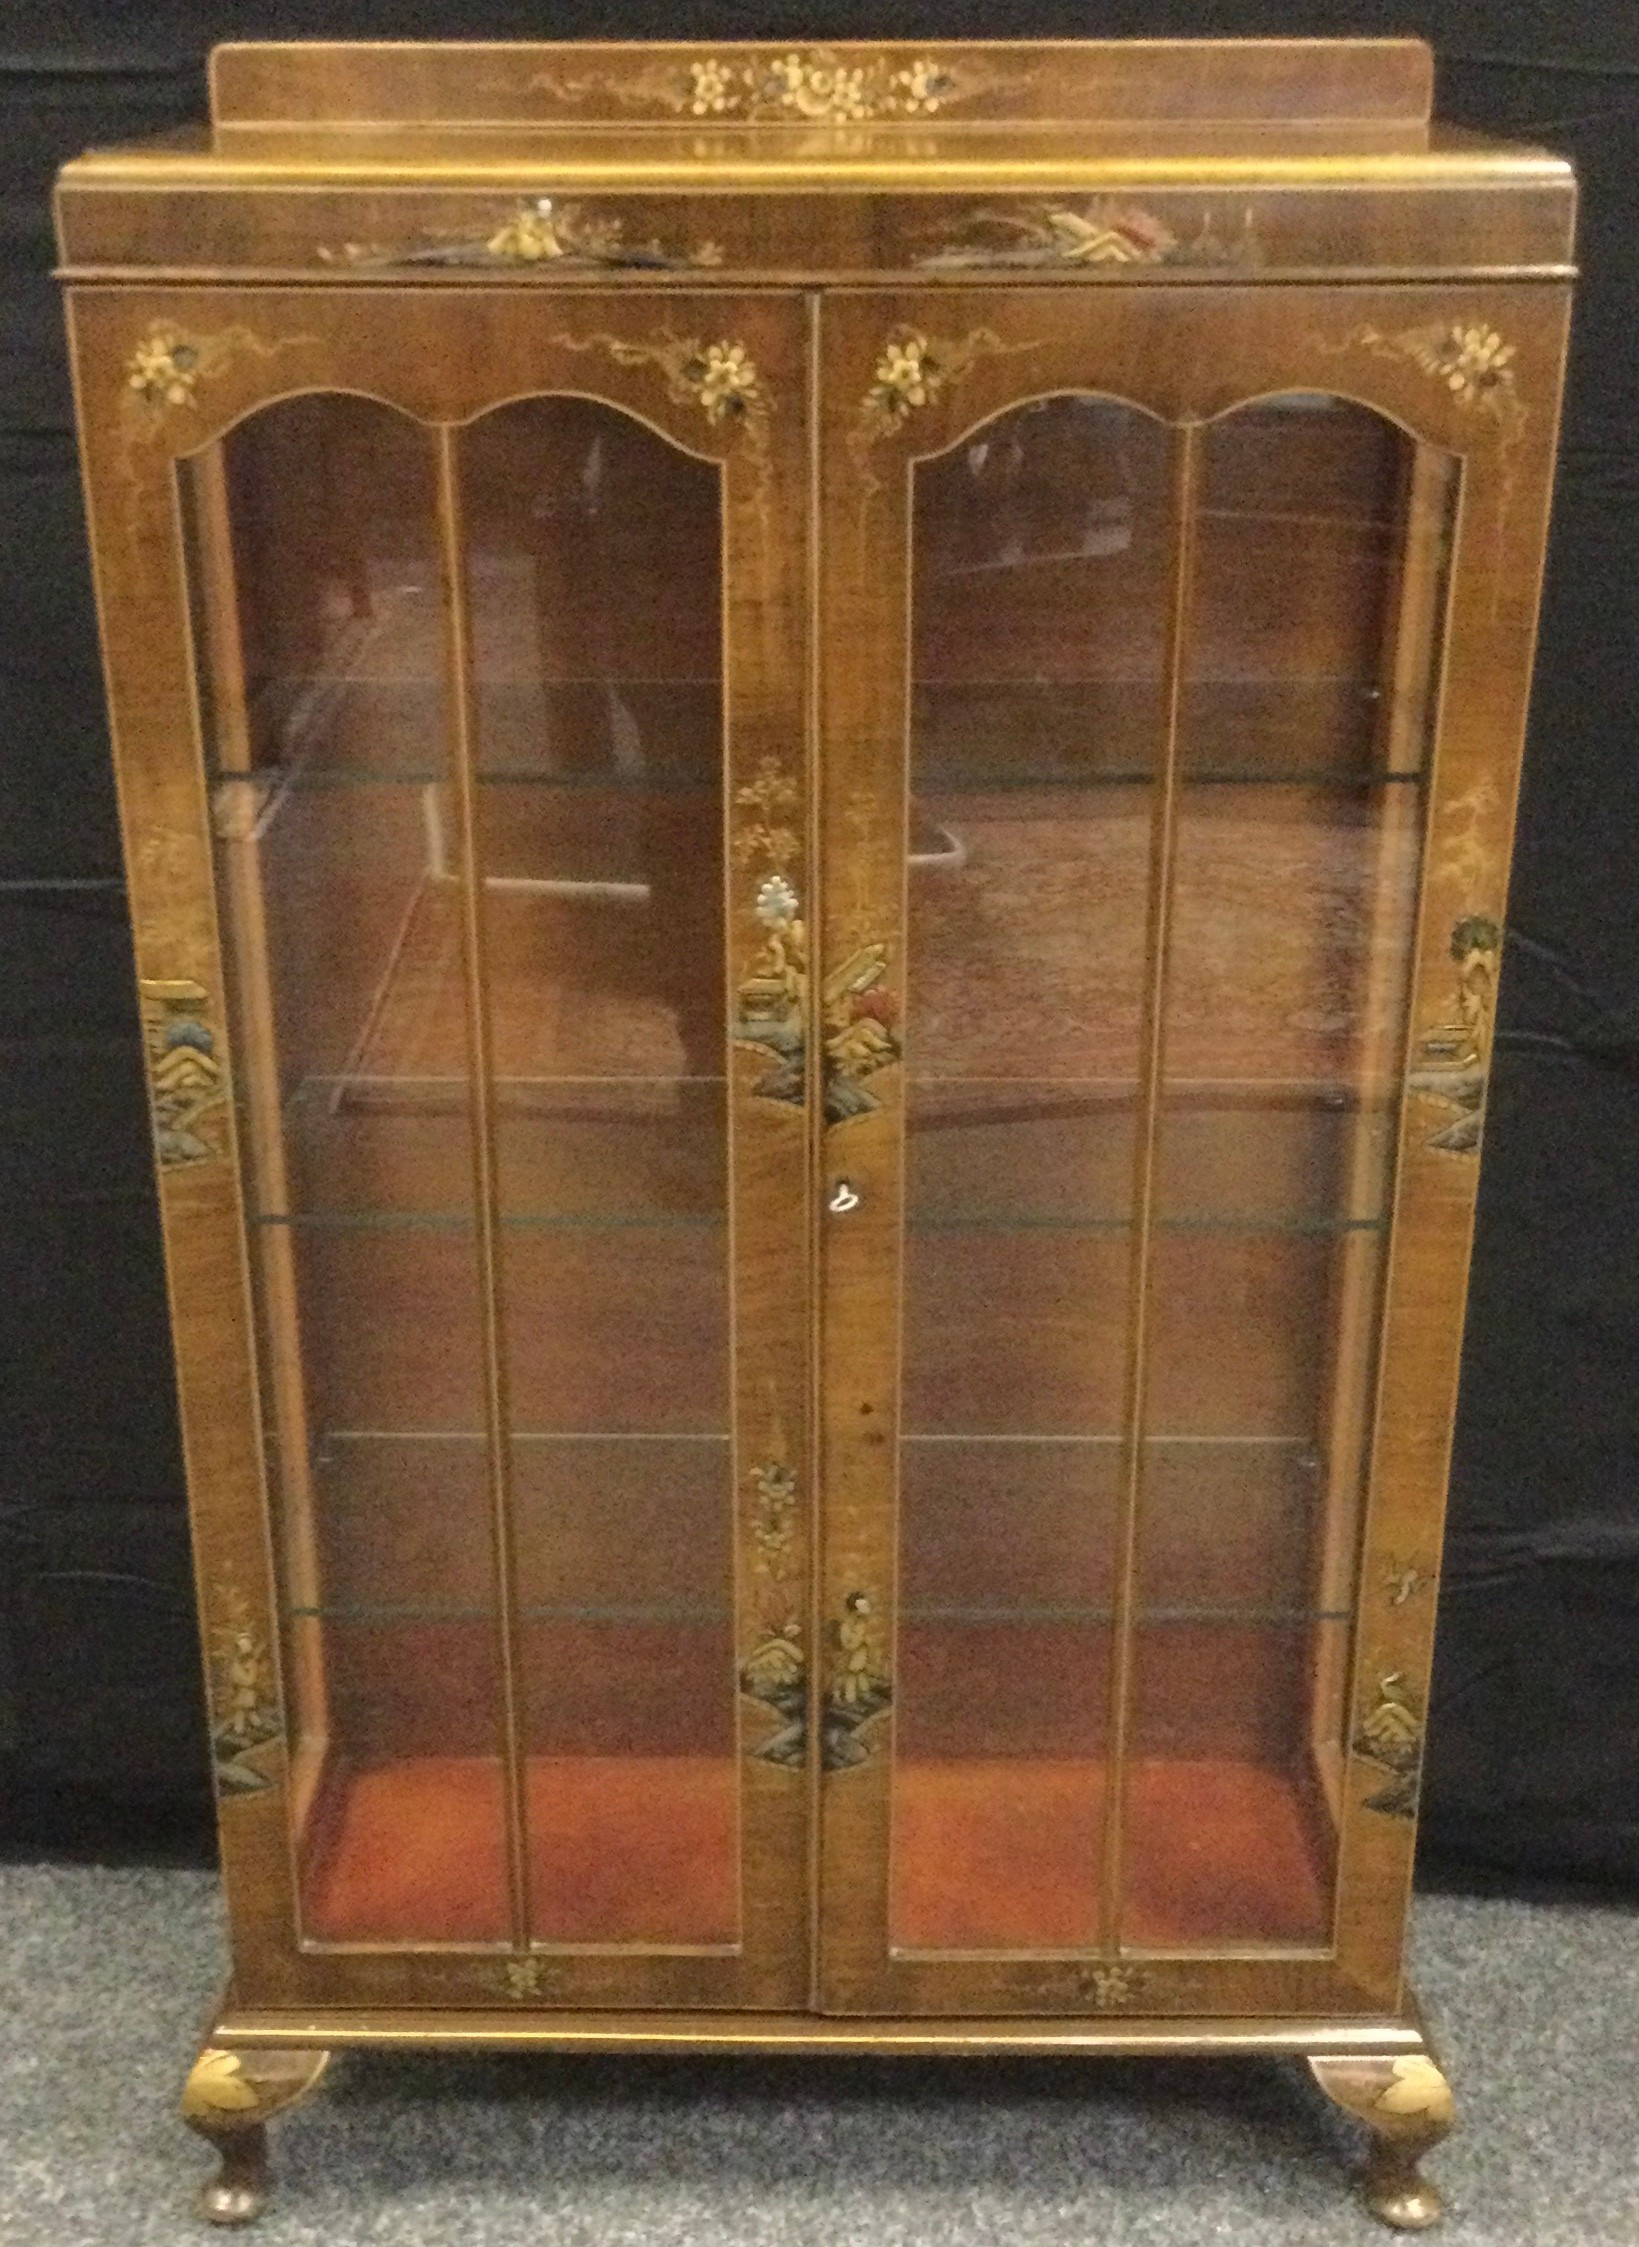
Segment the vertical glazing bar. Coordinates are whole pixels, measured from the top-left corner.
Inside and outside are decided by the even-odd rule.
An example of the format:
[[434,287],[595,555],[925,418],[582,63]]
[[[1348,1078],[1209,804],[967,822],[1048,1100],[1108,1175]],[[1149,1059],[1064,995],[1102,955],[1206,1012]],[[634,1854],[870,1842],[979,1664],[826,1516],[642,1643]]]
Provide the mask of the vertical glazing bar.
[[1139,1058],[1139,1112],[1135,1166],[1122,1476],[1118,1499],[1117,1553],[1112,1622],[1112,1674],[1102,1847],[1101,1948],[1112,1956],[1120,1950],[1124,1793],[1133,1688],[1133,1631],[1147,1382],[1151,1244],[1158,1149],[1173,882],[1178,813],[1181,712],[1192,600],[1202,432],[1199,424],[1186,422],[1179,432],[1174,460],[1161,759],[1152,819],[1143,1012]]
[[439,540],[451,715],[451,774],[456,816],[470,1080],[470,1112],[484,1361],[484,1400],[502,1710],[508,1890],[513,1944],[528,1947],[531,1923],[526,1847],[526,1783],[518,1684],[516,1572],[510,1492],[509,1426],[498,1260],[498,1213],[491,1088],[491,1066],[474,758],[476,729],[464,529],[455,430],[445,424],[437,427]]

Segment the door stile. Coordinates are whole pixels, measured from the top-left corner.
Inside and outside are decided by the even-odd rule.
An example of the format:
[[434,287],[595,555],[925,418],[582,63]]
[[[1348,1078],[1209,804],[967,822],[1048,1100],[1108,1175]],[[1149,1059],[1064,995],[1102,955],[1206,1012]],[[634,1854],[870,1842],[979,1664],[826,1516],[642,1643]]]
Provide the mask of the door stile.
[[[819,637],[823,656],[821,862],[826,870],[819,972],[820,1473],[823,1507],[817,1598],[823,1667],[819,1693],[821,1991],[826,2010],[853,2012],[892,2007],[883,1985],[889,1945],[887,1905],[897,1601],[897,1463],[901,1417],[900,1336],[904,1233],[904,1083],[893,1019],[903,1004],[908,820],[909,465],[898,445],[867,450],[861,405],[892,306],[869,296],[824,300],[818,438],[825,459]],[[845,1056],[855,1008],[868,999],[888,1041],[869,1076],[854,1082]]]
[[1144,1482],[1152,1244],[1155,1215],[1177,833],[1183,696],[1189,644],[1201,465],[1201,424],[1187,419],[1175,433],[1161,736],[1155,786],[1145,945],[1146,983],[1140,1038],[1139,1118],[1135,1167],[1121,1487],[1117,1513],[1108,1753],[1106,1757],[1100,1895],[1101,1952],[1113,1958],[1121,1953],[1125,1788],[1134,1699],[1134,1634]]
[[496,1173],[491,1038],[475,768],[477,726],[466,542],[456,432],[447,422],[435,427],[440,586],[444,617],[451,782],[457,834],[458,883],[470,1096],[469,1118],[482,1353],[483,1395],[501,1733],[506,1879],[512,1948],[528,1950],[531,1924],[527,1830],[527,1772],[522,1734],[515,1527],[513,1517],[506,1343],[499,1263],[499,1200]]
[[730,1253],[731,1442],[734,1480],[741,1931],[736,1956],[697,1963],[720,1978],[690,2002],[796,2009],[810,1992],[812,1807],[818,1736],[814,1715],[818,1658],[811,1605],[817,1477],[813,1448],[812,1151],[819,1078],[814,947],[815,879],[809,496],[809,311],[797,293],[772,292],[696,303],[688,317],[721,353],[743,347],[752,379],[741,410],[691,431],[723,464],[724,890]]
[[803,1630],[812,1656],[807,1664],[805,1718],[808,1739],[804,1887],[807,1940],[805,2005],[812,2011],[824,2010],[825,1932],[822,1873],[824,1791],[822,1663],[824,1636],[823,1527],[825,1401],[827,1393],[822,1274],[826,1223],[823,1061],[817,993],[827,906],[827,856],[824,844],[825,631],[824,442],[824,296],[816,290],[805,301],[806,520],[805,655],[805,835],[815,962],[810,979],[804,1086],[807,1125],[804,1242],[809,1347],[805,1399],[807,1418],[804,1464],[808,1493]]

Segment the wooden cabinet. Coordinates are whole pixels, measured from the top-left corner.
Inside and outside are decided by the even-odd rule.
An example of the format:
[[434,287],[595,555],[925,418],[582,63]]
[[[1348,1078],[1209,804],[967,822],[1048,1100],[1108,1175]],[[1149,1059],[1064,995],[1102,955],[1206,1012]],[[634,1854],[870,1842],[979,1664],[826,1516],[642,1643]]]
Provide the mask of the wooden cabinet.
[[185,2110],[225,2151],[211,2214],[255,2212],[264,2121],[350,2043],[1291,2053],[1376,2132],[1367,2197],[1402,2226],[1438,2210],[1414,2166],[1451,2111],[1401,1970],[1448,1449],[1517,770],[1561,378],[1573,190],[1557,159],[1428,127],[1428,53],[1412,41],[861,49],[240,46],[216,54],[211,130],[70,165],[59,201],[199,1561],[234,1973]]

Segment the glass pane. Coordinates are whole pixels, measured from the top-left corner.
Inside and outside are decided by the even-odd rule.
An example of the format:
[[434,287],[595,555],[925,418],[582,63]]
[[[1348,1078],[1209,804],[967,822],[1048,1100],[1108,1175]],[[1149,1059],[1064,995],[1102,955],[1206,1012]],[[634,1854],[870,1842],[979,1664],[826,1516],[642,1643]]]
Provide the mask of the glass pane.
[[1344,1669],[1347,1624],[1146,1620],[1136,1631],[1134,1673],[1137,1719],[1129,1742],[1124,1813],[1123,1936],[1129,1946],[1167,1948],[1253,1944],[1310,1945],[1324,1941],[1332,1910],[1332,1812],[1317,1780],[1293,1758],[1290,1710],[1302,1704],[1321,1668]]
[[1330,1935],[1350,1603],[1364,1490],[1449,507],[1450,467],[1360,407],[1304,395],[1246,409],[1208,430],[1179,753],[1180,789],[1167,941],[1140,1485],[1133,1703],[1124,1809],[1123,1936],[1131,1944],[1324,1943]]
[[496,1135],[504,1370],[513,1430],[509,1471],[518,1557],[532,1934],[547,1941],[724,1944],[738,1937],[736,1686],[733,1654],[723,885],[721,475],[618,411],[585,399],[548,396],[488,414],[460,436],[476,688],[479,841]]
[[1088,1944],[1097,1939],[1110,1669],[1110,1574],[1125,1391],[1144,949],[1166,612],[1169,433],[1143,415],[1100,399],[1063,396],[1018,407],[914,472],[911,820],[907,1016],[907,1250],[891,1934],[897,1947],[997,1949]]
[[[325,1620],[323,1640],[332,1743],[328,1780],[314,1800],[304,1837],[304,1928],[319,1940],[370,1942],[393,1935],[430,1943],[505,1940],[509,1921],[505,1863],[502,1765],[494,1750],[496,1694],[493,1615],[484,1607],[468,1614]],[[334,1742],[344,1743],[347,1765],[341,1766]]]
[[192,463],[184,480],[210,753],[269,1460],[284,1601],[300,1910],[309,1937],[360,1942],[504,1940],[508,1933],[479,1281],[470,1140],[466,977],[451,887],[429,853],[428,836],[448,798],[445,666],[429,433],[381,406],[353,397],[312,396],[268,408]]

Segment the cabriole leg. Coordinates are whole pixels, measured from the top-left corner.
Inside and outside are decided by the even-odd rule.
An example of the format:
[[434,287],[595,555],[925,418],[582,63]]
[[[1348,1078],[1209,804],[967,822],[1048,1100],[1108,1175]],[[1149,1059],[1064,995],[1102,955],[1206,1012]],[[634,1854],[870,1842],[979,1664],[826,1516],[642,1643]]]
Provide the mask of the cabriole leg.
[[262,2211],[267,2195],[267,2119],[300,2101],[315,2087],[329,2062],[329,2051],[311,2049],[236,2051],[207,2045],[198,2057],[184,2087],[182,2118],[218,2150],[220,2173],[202,2189],[201,2210],[210,2221],[224,2225],[248,2223]]
[[1455,2121],[1451,2088],[1436,2062],[1427,2053],[1363,2059],[1310,2056],[1308,2065],[1321,2089],[1340,2107],[1364,2123],[1373,2135],[1360,2189],[1370,2211],[1391,2227],[1419,2231],[1439,2221],[1444,2209],[1439,2189],[1421,2176],[1418,2165],[1423,2156],[1447,2136]]

